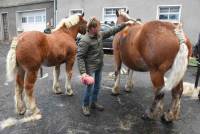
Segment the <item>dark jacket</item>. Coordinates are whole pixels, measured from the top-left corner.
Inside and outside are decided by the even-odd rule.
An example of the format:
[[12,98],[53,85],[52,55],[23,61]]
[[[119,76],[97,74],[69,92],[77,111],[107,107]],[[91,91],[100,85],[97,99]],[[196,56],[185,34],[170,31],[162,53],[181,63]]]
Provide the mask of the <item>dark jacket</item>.
[[81,74],[85,73],[89,74],[94,71],[102,68],[103,64],[103,58],[104,54],[103,49],[103,45],[102,40],[107,38],[113,35],[121,30],[126,26],[125,24],[121,24],[121,25],[116,26],[110,30],[105,32],[101,32],[96,36],[91,35],[88,33],[85,34],[81,39],[78,45],[78,49],[77,58],[79,70]]

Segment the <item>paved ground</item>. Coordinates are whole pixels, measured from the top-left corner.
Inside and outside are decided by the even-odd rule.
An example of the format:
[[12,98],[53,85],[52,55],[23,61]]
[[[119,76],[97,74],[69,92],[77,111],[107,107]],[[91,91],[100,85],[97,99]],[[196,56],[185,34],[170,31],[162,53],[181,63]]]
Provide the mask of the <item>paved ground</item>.
[[[105,58],[105,63],[103,75],[102,89],[99,98],[99,102],[105,106],[105,112],[92,111],[92,115],[89,117],[84,117],[81,113],[80,108],[81,98],[83,87],[80,83],[78,76],[77,66],[75,63],[74,70],[75,71],[72,83],[75,94],[73,97],[62,95],[54,95],[51,90],[52,86],[52,68],[44,68],[44,73],[48,72],[49,76],[47,78],[38,80],[36,84],[36,91],[37,103],[42,112],[43,116],[41,120],[27,123],[9,128],[0,131],[1,134],[106,134],[110,133],[119,134],[166,134],[200,134],[200,105],[199,101],[191,99],[187,96],[183,96],[182,101],[181,119],[169,125],[163,124],[159,120],[151,121],[142,121],[141,116],[145,110],[152,102],[152,85],[148,73],[144,73],[134,72],[134,80],[135,84],[132,92],[128,94],[123,91],[125,80],[125,76],[122,76],[122,88],[121,95],[117,97],[110,96],[111,92],[110,88],[113,84],[113,79],[107,75],[113,71],[113,63],[112,56],[106,55]],[[8,49],[7,45],[0,45],[0,117],[0,121],[8,118],[9,117],[22,118],[14,113],[14,83],[5,84],[5,59]],[[194,78],[195,68],[189,68],[185,77],[185,81],[194,83]],[[165,97],[165,106],[169,107],[171,97],[168,93]],[[62,65],[61,86],[64,92],[64,71]]]

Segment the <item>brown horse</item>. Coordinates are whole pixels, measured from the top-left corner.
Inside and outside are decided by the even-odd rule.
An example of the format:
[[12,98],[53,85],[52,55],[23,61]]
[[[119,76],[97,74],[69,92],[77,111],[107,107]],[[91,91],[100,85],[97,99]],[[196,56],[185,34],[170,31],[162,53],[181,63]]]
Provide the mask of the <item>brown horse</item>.
[[[46,34],[36,31],[25,32],[21,34],[13,40],[12,44],[7,56],[7,77],[10,82],[15,76],[16,78],[15,96],[16,112],[19,114],[23,114],[26,112],[31,115],[37,114],[41,113],[40,112],[36,105],[36,101],[33,93],[38,71],[41,66],[42,65],[50,67],[55,66],[53,73],[54,75],[53,90],[56,94],[61,92],[59,82],[58,84],[58,79],[60,71],[60,66],[62,63],[66,63],[66,84],[65,86],[67,95],[72,95],[73,93],[71,86],[72,68],[74,63],[77,50],[75,39],[78,33],[84,34],[86,33],[87,21],[83,19],[84,14],[80,15],[74,15],[64,19],[59,23],[55,29],[52,34]],[[25,97],[26,107],[23,99],[22,93],[25,88]]]
[[[132,70],[150,72],[151,79],[154,87],[154,91],[155,97],[151,107],[143,116],[144,119],[151,119],[157,117],[162,113],[163,107],[163,103],[164,91],[168,90],[172,90],[172,101],[170,110],[162,116],[163,121],[170,122],[179,118],[180,112],[180,101],[183,89],[183,83],[182,79],[187,68],[188,58],[191,54],[191,44],[188,38],[186,39],[180,25],[177,26],[171,23],[167,22],[156,21],[152,21],[142,24],[135,21],[135,24],[131,26],[127,26],[124,30],[115,35],[113,43],[115,63],[115,73],[116,79],[115,84],[112,90],[113,95],[119,94],[120,69],[122,62],[129,68]],[[117,23],[121,23],[132,19],[130,17],[125,11],[116,11],[117,19]],[[130,70],[126,86],[128,92],[132,86],[132,73]],[[164,80],[164,75],[170,68],[171,70],[169,76],[166,82]]]

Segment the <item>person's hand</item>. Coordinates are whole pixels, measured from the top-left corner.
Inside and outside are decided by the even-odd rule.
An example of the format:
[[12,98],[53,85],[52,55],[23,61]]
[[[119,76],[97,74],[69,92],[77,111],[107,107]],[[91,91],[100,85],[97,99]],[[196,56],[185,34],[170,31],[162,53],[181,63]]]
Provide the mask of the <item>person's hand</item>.
[[88,74],[84,73],[80,76],[83,77],[88,76],[86,75]]
[[86,85],[90,85],[94,83],[94,78],[91,76],[85,73],[83,75],[82,73],[80,80],[82,81],[80,82]]
[[130,20],[124,23],[127,25],[132,25],[136,22]]

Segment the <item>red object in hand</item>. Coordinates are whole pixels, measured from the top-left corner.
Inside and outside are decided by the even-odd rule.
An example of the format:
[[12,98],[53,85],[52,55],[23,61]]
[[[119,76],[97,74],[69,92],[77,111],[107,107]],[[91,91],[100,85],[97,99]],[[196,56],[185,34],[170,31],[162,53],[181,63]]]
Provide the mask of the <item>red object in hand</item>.
[[86,74],[84,75],[82,75],[81,78],[81,83],[82,83],[86,85],[90,85],[94,83],[94,78],[93,77]]

